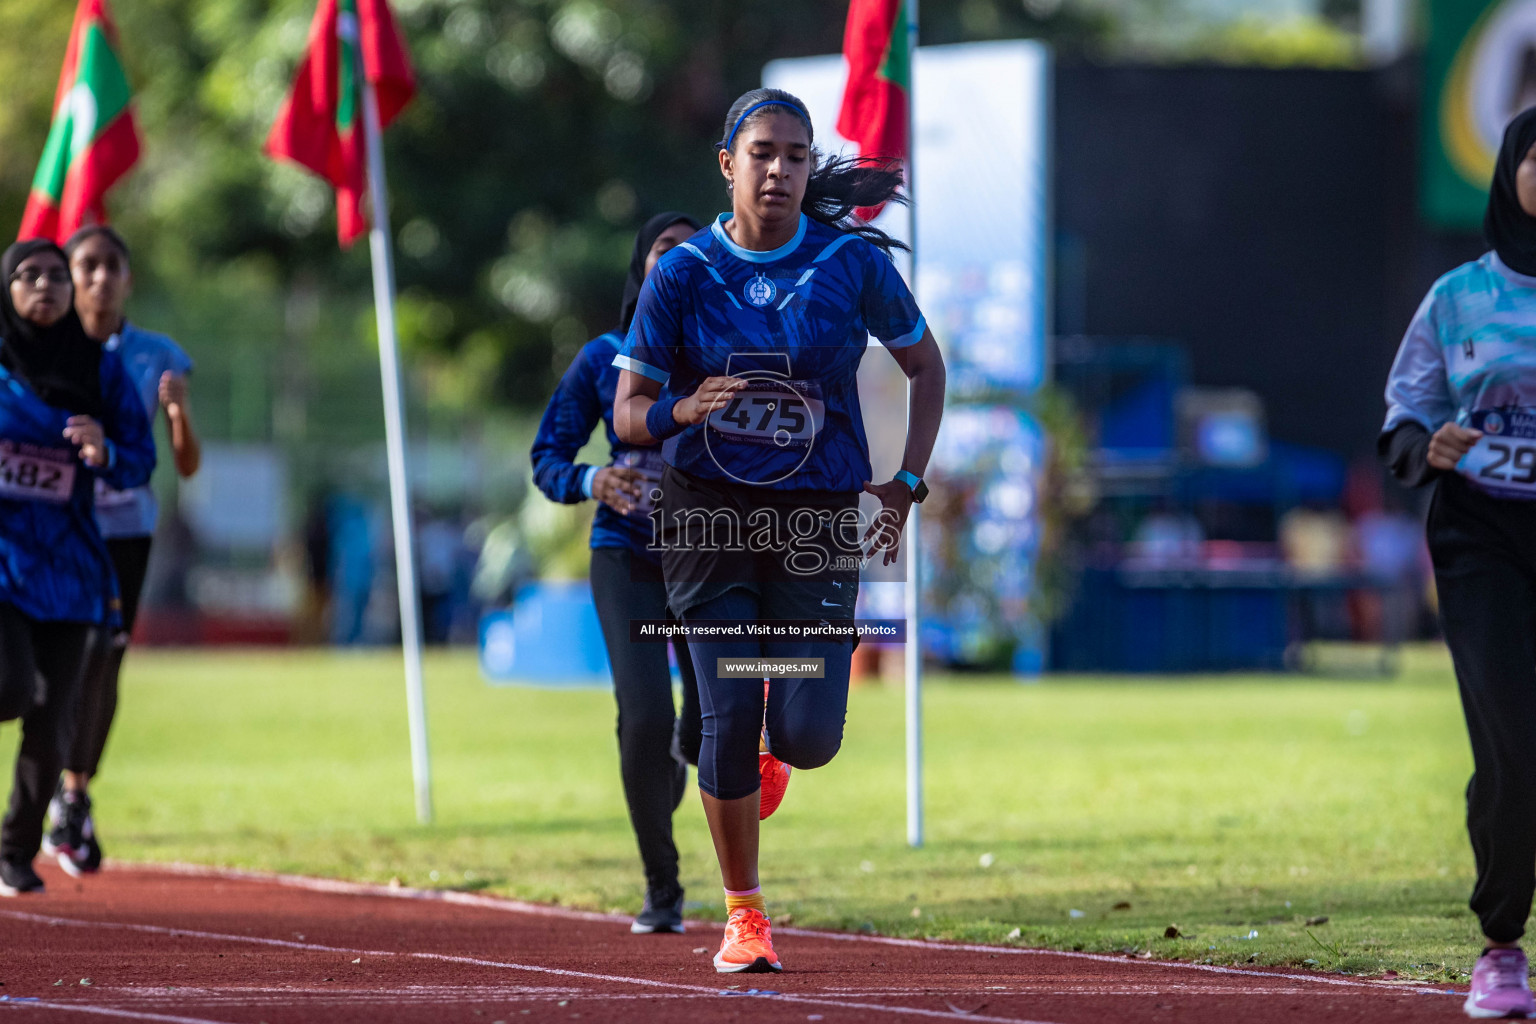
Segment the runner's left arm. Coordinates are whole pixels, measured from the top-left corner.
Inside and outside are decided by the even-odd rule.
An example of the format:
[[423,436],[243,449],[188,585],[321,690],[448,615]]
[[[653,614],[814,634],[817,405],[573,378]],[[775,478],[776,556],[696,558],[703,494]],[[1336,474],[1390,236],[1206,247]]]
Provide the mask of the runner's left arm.
[[111,352],[104,352],[100,372],[104,410],[102,424],[106,436],[107,464],[95,470],[99,477],[115,490],[125,490],[143,485],[149,481],[156,463],[156,453],[151,425],[133,382],[118,356]]
[[[911,293],[890,259],[869,246],[866,252],[866,271],[861,310],[867,328],[891,353],[909,381],[909,412],[907,434],[900,468],[918,477],[924,476],[935,444],[942,416],[947,380],[947,373],[942,354]],[[881,552],[885,565],[894,561],[898,553],[901,531],[911,510],[912,494],[906,484],[894,479],[885,483],[866,483],[863,490],[880,498],[883,515],[871,526],[864,539],[873,541],[869,557]]]
[[158,388],[158,398],[167,415],[175,468],[181,478],[190,478],[200,469],[201,453],[200,441],[194,428],[190,408],[188,378],[192,369],[192,360],[177,346],[170,356],[172,364],[161,376]]

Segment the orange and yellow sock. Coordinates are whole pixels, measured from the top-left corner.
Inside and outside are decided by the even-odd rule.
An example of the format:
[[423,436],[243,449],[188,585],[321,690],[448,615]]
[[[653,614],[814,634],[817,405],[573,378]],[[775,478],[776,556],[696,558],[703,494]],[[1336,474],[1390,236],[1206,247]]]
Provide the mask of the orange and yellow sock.
[[754,909],[766,916],[766,904],[760,885],[747,890],[737,891],[724,889],[727,915],[740,908],[749,908]]

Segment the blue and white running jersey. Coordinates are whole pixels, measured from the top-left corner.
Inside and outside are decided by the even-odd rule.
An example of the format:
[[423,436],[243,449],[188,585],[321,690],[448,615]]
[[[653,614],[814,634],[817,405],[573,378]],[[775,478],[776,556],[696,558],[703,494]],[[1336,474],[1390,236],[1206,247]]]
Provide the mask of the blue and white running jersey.
[[1536,278],[1513,272],[1491,250],[1476,261],[1466,263],[1438,279],[1425,297],[1408,328],[1393,365],[1386,390],[1388,408],[1384,431],[1411,420],[1433,432],[1448,422],[1484,431],[1485,436],[1456,468],[1486,490],[1504,497],[1536,498]]
[[112,564],[94,516],[93,495],[98,479],[122,489],[146,484],[155,465],[155,449],[149,423],[131,380],[115,353],[103,352],[100,370],[103,409],[101,420],[108,442],[108,465],[100,470],[86,465],[62,433],[71,412],[47,404],[19,380],[0,367],[0,599],[34,620],[120,624],[115,602],[118,593]]
[[927,326],[916,302],[890,258],[870,242],[802,215],[797,233],[786,245],[767,253],[743,249],[732,241],[723,227],[732,215],[724,213],[715,223],[663,255],[644,286],[626,343],[614,364],[668,385],[672,394],[691,395],[707,376],[737,376],[750,381],[726,407],[664,442],[663,456],[670,465],[692,476],[784,490],[858,491],[872,477],[855,376],[871,335],[893,350],[920,342]]
[[[162,374],[167,371],[182,375],[189,374],[193,367],[192,359],[169,337],[125,322],[121,331],[110,338],[105,345],[107,351],[116,352],[133,381],[148,418],[152,424],[159,408],[159,385]],[[96,496],[96,516],[104,538],[151,536],[155,531],[158,509],[156,497],[148,484],[122,491],[112,489],[98,477]]]

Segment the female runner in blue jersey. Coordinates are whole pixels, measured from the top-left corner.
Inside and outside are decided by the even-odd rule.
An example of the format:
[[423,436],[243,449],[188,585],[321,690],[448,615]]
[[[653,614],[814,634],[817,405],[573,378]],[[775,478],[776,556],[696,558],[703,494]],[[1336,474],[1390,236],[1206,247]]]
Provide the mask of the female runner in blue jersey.
[[[678,853],[672,837],[672,817],[686,790],[686,762],[696,762],[699,744],[698,698],[692,668],[682,643],[677,643],[682,679],[683,715],[676,719],[666,644],[631,642],[630,619],[667,619],[667,602],[659,556],[649,548],[651,491],[659,482],[662,466],[658,449],[622,442],[613,431],[613,400],[620,371],[612,364],[633,316],[642,283],[663,254],[699,229],[698,223],[683,213],[667,212],[647,220],[636,237],[623,294],[620,327],[585,344],[562,379],[545,412],[531,454],[535,483],[549,499],[567,504],[593,498],[599,502],[591,532],[591,586],[609,657],[618,709],[617,729],[624,794],[646,874],[645,905],[630,927],[635,934],[682,932],[683,889],[680,883]],[[610,464],[599,468],[574,462],[599,420],[605,423],[610,449]]]
[[[852,623],[864,543],[890,563],[912,503],[927,494],[921,479],[937,435],[946,387],[943,361],[916,303],[888,255],[894,240],[849,217],[855,209],[898,199],[900,175],[886,166],[819,158],[806,106],[787,92],[761,89],[740,97],[728,112],[719,146],[719,167],[731,196],[731,211],[664,257],[646,283],[622,354],[614,419],[620,437],[633,444],[665,442],[658,533],[670,607],[689,626],[704,630],[755,622],[814,632],[769,643],[745,634],[688,638],[704,716],[698,780],[725,887],[728,921],[715,966],[720,972],[779,971],[758,874],[760,729],[772,755],[798,769],[827,764],[841,745],[853,640],[824,636]],[[909,379],[911,412],[902,467],[891,482],[873,483],[855,376],[871,334],[887,346]],[[722,674],[723,659],[756,659],[765,656],[819,661],[820,675],[772,678],[765,704],[760,667],[749,663],[738,677]],[[883,511],[868,528],[859,521],[859,492],[876,495]]]
[[0,295],[0,721],[22,718],[22,734],[8,810],[0,827],[0,895],[41,892],[44,884],[30,865],[42,841],[43,819],[73,735],[81,675],[92,626],[116,626],[120,611],[112,565],[92,510],[96,479],[118,488],[138,486],[148,481],[156,459],[150,426],[132,382],[120,359],[89,338],[73,308],[69,269],[64,253],[50,241],[35,240],[12,245],[0,258],[6,288]]
[[[121,603],[121,629],[99,630],[83,676],[80,712],[61,783],[50,808],[52,827],[42,846],[71,876],[100,869],[102,849],[88,788],[98,771],[118,705],[119,677],[136,620],[158,514],[157,502],[151,486],[115,490],[99,479],[95,497],[96,517],[114,566]],[[126,320],[125,307],[133,286],[127,243],[113,228],[96,223],[77,230],[64,245],[75,288],[75,307],[88,336],[118,356],[134,380],[139,398],[151,423],[163,406],[177,476],[191,477],[200,465],[200,445],[190,414],[187,377],[194,365],[186,353],[171,339]]]
[[1519,945],[1536,891],[1536,111],[1535,107],[1516,117],[1506,129],[1491,186],[1484,227],[1493,251],[1440,277],[1425,297],[1403,340],[1387,386],[1388,413],[1379,447],[1397,478],[1413,486],[1438,480],[1427,523],[1444,635],[1453,659],[1474,758],[1474,773],[1467,790],[1467,822],[1478,875],[1470,903],[1485,936],[1485,949],[1475,965],[1465,1011],[1475,1018],[1536,1017],[1526,958]]

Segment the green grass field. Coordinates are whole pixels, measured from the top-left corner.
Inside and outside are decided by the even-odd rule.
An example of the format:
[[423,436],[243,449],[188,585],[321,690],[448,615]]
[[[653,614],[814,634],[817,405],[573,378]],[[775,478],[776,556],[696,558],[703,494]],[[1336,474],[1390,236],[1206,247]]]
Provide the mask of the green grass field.
[[[1448,660],[1439,649],[1414,650],[1394,682],[1281,676],[1162,679],[1057,678],[1029,686],[998,679],[931,677],[927,691],[928,845],[915,851],[905,846],[901,691],[894,687],[855,690],[843,752],[829,767],[795,776],[783,807],[763,830],[763,880],[776,920],[803,925],[1234,963],[1286,964],[1457,981],[1478,950],[1476,922],[1464,906],[1472,876],[1460,796],[1471,764]],[[121,713],[94,798],[108,855],[477,890],[626,913],[638,909],[642,882],[619,790],[611,695],[602,690],[550,691],[486,686],[468,653],[431,656],[426,666],[438,821],[427,828],[414,823],[400,662],[378,653],[162,653],[143,649],[129,656]],[[698,801],[690,796],[676,819],[691,916],[720,917],[719,885]],[[10,758],[17,727],[0,729],[0,749]]]

